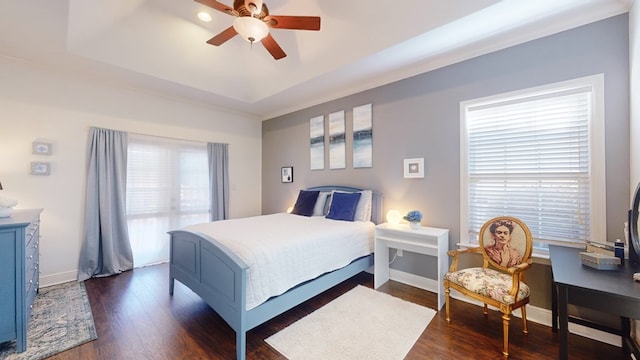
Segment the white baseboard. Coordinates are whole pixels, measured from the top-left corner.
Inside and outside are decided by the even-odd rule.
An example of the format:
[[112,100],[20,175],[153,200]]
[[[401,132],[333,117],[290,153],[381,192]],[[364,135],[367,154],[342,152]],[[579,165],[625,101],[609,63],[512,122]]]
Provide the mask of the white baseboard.
[[[622,340],[620,336],[573,323],[569,323],[569,332],[578,335],[615,346],[621,347]],[[390,279],[396,281],[432,292],[437,292],[438,286],[438,282],[435,280],[419,276],[390,268]],[[550,327],[552,326],[552,314],[551,310],[546,309],[530,305],[527,305],[527,320]],[[453,290],[450,297],[482,307],[482,303],[466,297]],[[521,318],[521,311],[518,309],[513,312],[514,316]]]
[[436,280],[427,278],[409,273],[393,269],[389,270],[390,275],[390,279],[409,285],[426,290],[436,293],[438,292],[438,283]]
[[71,271],[58,273],[44,276],[40,276],[39,280],[40,284],[40,287],[46,287],[63,283],[77,280],[77,270],[75,271]]

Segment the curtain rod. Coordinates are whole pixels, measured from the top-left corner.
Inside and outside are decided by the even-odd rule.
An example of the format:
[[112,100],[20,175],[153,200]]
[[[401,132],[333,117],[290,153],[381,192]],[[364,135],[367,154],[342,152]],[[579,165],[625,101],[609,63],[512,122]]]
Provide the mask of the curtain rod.
[[[144,136],[154,137],[167,139],[174,140],[183,141],[200,142],[209,143],[209,141],[204,141],[192,140],[181,138],[172,137],[160,135],[153,135],[135,132],[122,130],[110,129],[100,127],[92,126],[92,127],[101,129],[119,131],[129,134]],[[220,143],[223,144],[227,144],[228,146],[228,143]],[[215,142],[210,142],[213,143]]]
[[182,138],[171,137],[167,136],[157,135],[153,135],[140,133],[125,131],[129,134],[142,136],[153,137],[162,138],[172,140],[182,141],[199,142],[203,142],[208,143],[208,141],[191,140]]

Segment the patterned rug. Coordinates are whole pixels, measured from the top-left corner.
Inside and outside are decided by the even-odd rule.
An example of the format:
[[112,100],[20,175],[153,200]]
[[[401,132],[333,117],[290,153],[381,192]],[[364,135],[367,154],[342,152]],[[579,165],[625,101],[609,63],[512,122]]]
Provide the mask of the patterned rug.
[[17,354],[15,341],[0,343],[0,359],[15,360],[35,360],[44,358],[93,340],[97,338],[92,312],[84,284],[76,281],[42,288],[35,300],[31,318],[29,322],[27,337],[27,351]]
[[290,360],[402,360],[431,321],[436,311],[363,286],[358,286],[265,340],[269,344]]

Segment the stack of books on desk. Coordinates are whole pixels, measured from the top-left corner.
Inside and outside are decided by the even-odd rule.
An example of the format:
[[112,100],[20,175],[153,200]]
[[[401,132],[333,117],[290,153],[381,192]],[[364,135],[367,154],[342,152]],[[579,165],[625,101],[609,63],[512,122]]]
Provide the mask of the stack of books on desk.
[[586,250],[587,252],[603,254],[604,255],[608,255],[612,257],[615,257],[615,253],[613,244],[609,245],[609,244],[598,243],[592,242],[587,242]]

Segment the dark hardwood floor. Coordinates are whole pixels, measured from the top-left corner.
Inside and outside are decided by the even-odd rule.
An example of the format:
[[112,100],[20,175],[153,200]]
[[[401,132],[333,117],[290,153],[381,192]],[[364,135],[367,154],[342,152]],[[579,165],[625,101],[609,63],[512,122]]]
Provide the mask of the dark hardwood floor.
[[[134,270],[112,277],[91,279],[85,282],[91,304],[98,335],[96,340],[56,355],[48,359],[235,359],[235,332],[196,295],[177,281],[174,296],[168,295],[168,265],[164,264]],[[444,310],[438,312],[405,359],[501,359],[502,337],[501,317],[497,311],[485,317],[481,308],[464,302],[452,300],[452,324],[446,324]],[[359,284],[372,287],[372,274],[361,273],[353,278],[250,331],[247,335],[247,359],[286,359],[263,340]],[[529,335],[522,334],[521,320],[517,318],[511,323],[510,342],[510,359],[556,359],[558,352],[558,336],[547,327],[529,321]],[[620,348],[570,334],[570,359],[625,359]],[[436,308],[436,294],[392,281],[383,286],[380,290],[400,298],[432,308]]]

